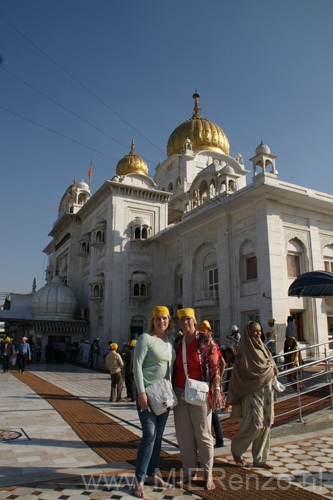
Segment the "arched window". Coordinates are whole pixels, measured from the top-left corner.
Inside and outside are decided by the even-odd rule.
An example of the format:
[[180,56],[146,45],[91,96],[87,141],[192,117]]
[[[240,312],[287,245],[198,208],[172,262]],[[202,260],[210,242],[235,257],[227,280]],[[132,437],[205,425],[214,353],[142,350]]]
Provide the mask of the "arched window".
[[168,191],[172,191],[173,189],[173,185],[171,181],[168,186]]
[[131,239],[134,240],[143,240],[148,239],[151,234],[152,227],[149,225],[149,221],[145,218],[139,217],[135,217],[131,225]]
[[97,232],[96,233],[96,241],[97,243],[102,242],[102,236],[100,231],[99,231]]
[[333,243],[332,245],[328,245],[324,247],[323,254],[324,266],[324,270],[329,272],[333,272]]
[[254,244],[251,240],[247,240],[241,245],[240,252],[240,266],[241,282],[245,282],[250,281],[257,280],[257,260],[255,252],[255,248]]
[[214,293],[218,293],[218,270],[216,261],[216,257],[215,253],[209,253],[205,258],[203,263],[204,267],[205,276],[206,290],[210,292],[214,295]]
[[288,242],[287,251],[287,269],[288,277],[295,278],[302,274],[303,270],[303,245],[296,237]]
[[83,205],[85,203],[87,199],[87,195],[82,193],[80,195],[79,193],[78,199],[78,203],[79,205]]
[[148,298],[148,280],[146,274],[146,273],[139,271],[133,273],[131,283],[130,281],[131,291],[131,295],[132,297],[141,298]]
[[230,192],[234,192],[236,189],[236,184],[234,180],[229,180],[229,185],[228,183],[229,190]]
[[105,274],[101,273],[97,275],[96,275],[93,280],[90,284],[90,295],[89,300],[94,300],[98,302],[99,300],[103,299],[104,293],[104,275]]
[[106,223],[105,221],[101,221],[96,224],[96,228],[92,231],[91,237],[92,241],[91,245],[94,247],[101,249],[105,244],[105,233]]
[[206,181],[202,181],[199,188],[199,200],[200,204],[205,203],[209,198],[209,192],[208,188],[207,183]]
[[217,305],[219,294],[219,276],[215,248],[210,243],[203,243],[196,251],[193,256],[192,273],[192,284],[195,300],[202,301],[209,301],[211,306]]

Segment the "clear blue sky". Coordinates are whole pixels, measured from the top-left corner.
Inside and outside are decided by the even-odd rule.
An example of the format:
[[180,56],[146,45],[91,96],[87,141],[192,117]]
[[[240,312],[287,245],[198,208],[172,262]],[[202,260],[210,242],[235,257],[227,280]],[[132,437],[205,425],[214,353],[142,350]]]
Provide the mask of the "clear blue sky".
[[92,192],[96,191],[104,181],[114,176],[117,163],[130,149],[131,139],[135,139],[135,151],[147,161],[150,176],[154,177],[155,165],[165,159],[167,140],[174,129],[194,112],[192,94],[196,89],[200,94],[201,115],[221,126],[229,139],[231,156],[242,152],[247,167],[257,145],[263,140],[277,156],[277,167],[280,179],[332,193],[333,13],[333,0],[169,0],[165,2],[154,0],[2,0],[0,4],[0,144],[1,198],[0,291],[29,293],[35,276],[38,288],[43,287],[46,258],[42,251],[51,239],[47,236],[57,216],[60,199],[74,178],[88,182],[87,172],[92,159]]

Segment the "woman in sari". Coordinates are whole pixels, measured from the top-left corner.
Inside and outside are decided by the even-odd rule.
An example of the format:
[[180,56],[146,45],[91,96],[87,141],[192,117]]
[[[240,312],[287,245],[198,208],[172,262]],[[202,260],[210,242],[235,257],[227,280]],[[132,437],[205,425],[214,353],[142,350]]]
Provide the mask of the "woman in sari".
[[261,327],[259,323],[251,321],[245,327],[236,356],[228,391],[227,402],[233,406],[231,418],[240,418],[240,430],[232,439],[231,451],[236,465],[245,466],[242,457],[252,443],[253,466],[269,469],[273,468],[267,462],[269,450],[270,428],[274,421],[273,384],[274,376],[278,374],[278,370],[269,351],[261,339]]

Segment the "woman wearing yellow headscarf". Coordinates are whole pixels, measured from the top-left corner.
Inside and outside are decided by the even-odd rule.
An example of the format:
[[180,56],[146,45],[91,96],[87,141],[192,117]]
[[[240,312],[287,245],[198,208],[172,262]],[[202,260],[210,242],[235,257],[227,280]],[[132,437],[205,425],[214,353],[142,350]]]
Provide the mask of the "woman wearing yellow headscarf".
[[155,415],[148,405],[148,400],[145,388],[154,382],[169,377],[169,367],[170,352],[173,361],[175,355],[172,347],[170,335],[173,331],[173,323],[168,308],[163,306],[158,306],[154,308],[147,333],[140,335],[135,346],[134,355],[133,369],[137,393],[137,408],[142,428],[142,438],[139,446],[136,463],[134,495],[139,498],[144,498],[144,485],[145,479],[148,484],[153,484],[159,487],[168,487],[167,483],[157,476],[158,465],[163,433],[169,413],[169,409],[160,415]]

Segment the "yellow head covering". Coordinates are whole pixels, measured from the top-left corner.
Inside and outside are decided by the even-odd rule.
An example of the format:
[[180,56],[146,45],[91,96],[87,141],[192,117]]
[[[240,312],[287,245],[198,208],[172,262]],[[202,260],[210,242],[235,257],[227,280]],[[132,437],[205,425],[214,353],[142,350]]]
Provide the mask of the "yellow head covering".
[[5,340],[5,342],[10,342],[10,338],[8,337],[6,337]]
[[115,350],[118,349],[118,345],[115,343],[114,343],[110,344],[110,346],[111,350]]
[[170,319],[170,313],[168,308],[164,306],[157,306],[153,309],[152,316],[149,322],[151,323],[153,322],[153,318],[158,315],[167,315]]
[[206,320],[199,325],[197,329],[199,332],[208,333],[212,333],[210,323]]
[[183,317],[191,317],[193,318],[195,323],[196,323],[195,313],[194,309],[190,308],[185,308],[183,309],[179,309],[177,312],[178,319],[179,319]]
[[275,320],[276,319],[273,318],[269,319],[268,324],[271,326],[273,326],[275,322]]
[[137,341],[134,339],[130,342],[130,346],[132,347],[135,347]]

